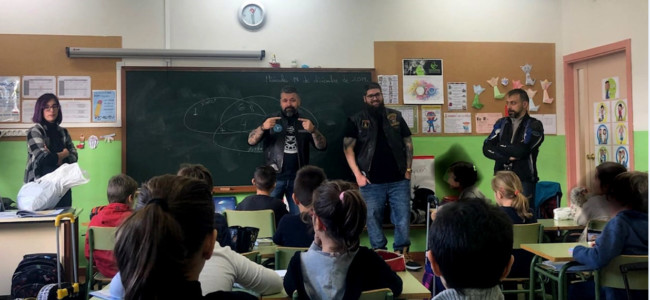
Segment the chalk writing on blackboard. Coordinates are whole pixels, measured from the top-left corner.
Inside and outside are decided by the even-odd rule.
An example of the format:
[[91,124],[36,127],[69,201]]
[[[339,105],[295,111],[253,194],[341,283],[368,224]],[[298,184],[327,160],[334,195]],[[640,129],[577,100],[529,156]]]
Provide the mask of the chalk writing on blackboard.
[[[257,95],[244,98],[224,97],[216,97],[206,98],[194,103],[187,108],[184,115],[183,124],[187,130],[210,136],[213,144],[223,149],[231,151],[259,153],[263,151],[261,143],[255,146],[248,145],[246,141],[250,132],[264,122],[271,114],[280,110],[279,99],[263,95]],[[318,121],[313,113],[301,106],[298,111],[300,115],[311,120],[318,128]]]

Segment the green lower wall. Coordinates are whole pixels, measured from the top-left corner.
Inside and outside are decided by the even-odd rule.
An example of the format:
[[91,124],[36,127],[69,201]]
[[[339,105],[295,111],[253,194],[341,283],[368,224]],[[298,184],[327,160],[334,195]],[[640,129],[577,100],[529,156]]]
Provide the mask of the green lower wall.
[[[479,187],[484,194],[491,199],[493,194],[490,187],[490,181],[494,162],[484,157],[481,151],[484,137],[480,136],[468,136],[466,137],[414,137],[414,155],[434,155],[436,159],[436,193],[440,196],[454,194],[443,180],[444,171],[448,165],[457,160],[465,160],[473,162],[477,167],[480,179]],[[83,208],[80,218],[81,223],[88,222],[88,216],[91,208],[106,203],[106,190],[108,179],[112,176],[121,173],[121,141],[110,143],[100,142],[96,150],[86,149],[79,150],[79,163],[82,168],[87,171],[90,178],[90,183],[72,189],[74,207]],[[26,160],[26,149],[25,142],[19,141],[0,141],[0,165],[2,169],[0,176],[0,195],[15,199],[22,182]],[[539,175],[541,180],[560,182],[565,195],[568,190],[566,183],[566,147],[565,136],[547,136],[541,147],[538,162]],[[635,170],[648,171],[648,131],[638,131],[634,133],[635,150]],[[412,232],[411,237],[412,244],[411,251],[424,251],[426,242],[424,230],[418,229]],[[392,248],[392,230],[386,233],[389,239],[388,248]],[[363,235],[362,244],[368,245],[367,236]],[[566,207],[566,197],[562,200],[562,205]],[[85,234],[85,228],[81,227],[80,234]],[[237,195],[239,201],[246,195]],[[82,256],[81,261],[84,266],[86,261]],[[80,243],[80,250],[83,250],[83,243]],[[176,171],[170,170],[171,174]]]

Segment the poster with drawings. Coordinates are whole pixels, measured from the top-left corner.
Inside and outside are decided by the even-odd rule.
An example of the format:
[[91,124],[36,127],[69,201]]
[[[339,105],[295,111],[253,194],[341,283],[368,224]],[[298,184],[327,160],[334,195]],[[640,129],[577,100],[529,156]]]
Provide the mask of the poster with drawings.
[[627,145],[628,143],[628,130],[627,123],[620,122],[614,124],[615,126],[614,134],[615,138],[614,139],[614,143],[618,145]]
[[442,132],[442,126],[441,117],[442,119],[441,110],[441,105],[422,105],[421,108],[422,120],[421,125],[422,123],[421,133],[426,134],[438,134]]
[[596,153],[595,162],[596,166],[608,161],[613,161],[612,157],[611,156],[612,152],[612,148],[608,146],[604,146],[602,145],[600,146],[596,146],[595,149],[595,155]]
[[443,68],[441,59],[403,59],[403,104],[444,104]]
[[621,122],[626,122],[627,120],[627,111],[628,113],[627,101],[626,99],[623,99],[612,102],[612,121]]
[[595,140],[595,144],[598,145],[606,145],[611,144],[610,135],[611,131],[610,128],[610,124],[595,124],[594,126]]
[[5,77],[0,77],[0,122],[16,122],[20,121],[20,108],[19,110],[20,102],[20,76],[7,76]]
[[616,146],[613,154],[615,159],[614,161],[622,165],[626,168],[629,168],[629,160],[630,156],[629,151],[629,147],[627,146]]
[[610,103],[612,102],[605,101],[601,102],[594,103],[594,122],[601,123],[606,123],[610,121]]

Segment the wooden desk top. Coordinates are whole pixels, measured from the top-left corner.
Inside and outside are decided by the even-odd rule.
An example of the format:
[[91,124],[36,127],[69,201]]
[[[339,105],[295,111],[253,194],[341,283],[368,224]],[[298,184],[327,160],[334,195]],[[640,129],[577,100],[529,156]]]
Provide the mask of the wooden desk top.
[[[429,290],[421,284],[419,280],[413,276],[410,272],[406,271],[396,273],[402,279],[403,285],[403,290],[401,295],[396,299],[414,299],[431,298],[431,294]],[[283,289],[280,293],[270,295],[266,295],[261,297],[263,299],[291,299],[285,292]]]
[[521,248],[534,254],[544,258],[553,262],[564,262],[573,261],[572,253],[569,252],[569,249],[579,245],[588,246],[587,243],[543,243],[539,244],[522,244]]
[[583,225],[579,225],[573,220],[566,220],[544,219],[538,219],[538,222],[544,226],[544,231],[568,230],[581,230],[586,227]]

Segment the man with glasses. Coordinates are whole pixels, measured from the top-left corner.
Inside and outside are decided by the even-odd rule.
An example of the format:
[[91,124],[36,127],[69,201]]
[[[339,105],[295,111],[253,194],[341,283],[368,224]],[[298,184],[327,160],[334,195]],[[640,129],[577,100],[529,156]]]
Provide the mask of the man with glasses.
[[259,126],[249,133],[248,144],[254,146],[264,139],[263,146],[266,164],[278,171],[276,185],[271,193],[272,197],[280,199],[286,196],[291,214],[300,214],[299,210],[292,198],[293,186],[297,171],[302,167],[309,164],[309,157],[310,143],[318,150],[326,150],[326,139],[317,129],[312,121],[299,116],[298,112],[301,102],[296,88],[292,86],[284,86],[281,91],[281,112],[268,118]]
[[[410,244],[409,234],[410,214],[410,184],[413,149],[410,130],[399,111],[385,107],[381,88],[378,83],[372,82],[365,86],[363,95],[365,104],[363,110],[350,118],[344,138],[344,151],[347,162],[353,173],[367,206],[367,226],[371,246],[375,249],[386,249],[387,241],[382,229],[384,210],[387,200],[390,207],[391,221],[395,226],[393,249],[397,252],[407,255]],[[418,264],[407,258],[407,268],[414,270],[422,267]]]

